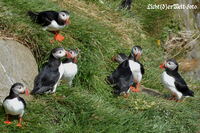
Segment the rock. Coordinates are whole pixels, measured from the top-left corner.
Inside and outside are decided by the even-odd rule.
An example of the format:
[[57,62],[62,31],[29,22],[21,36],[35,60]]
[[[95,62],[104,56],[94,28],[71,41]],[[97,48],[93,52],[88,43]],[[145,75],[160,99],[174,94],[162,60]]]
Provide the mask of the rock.
[[13,40],[0,40],[0,93],[1,91],[0,96],[1,104],[3,100],[9,93],[10,88],[12,84],[16,82],[20,82],[24,84],[29,90],[32,90],[33,86],[33,82],[35,77],[38,73],[38,69],[37,64],[34,57],[29,49],[23,45]]

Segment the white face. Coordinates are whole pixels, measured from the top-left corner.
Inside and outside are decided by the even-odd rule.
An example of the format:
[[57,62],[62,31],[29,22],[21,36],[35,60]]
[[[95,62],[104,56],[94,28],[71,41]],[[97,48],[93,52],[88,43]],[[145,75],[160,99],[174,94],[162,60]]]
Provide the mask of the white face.
[[13,88],[13,92],[17,94],[24,94],[25,92],[25,87],[20,85],[17,86]]
[[175,63],[171,61],[167,61],[166,63],[165,61],[165,67],[171,70],[175,70],[177,68],[177,64],[175,64]]
[[132,53],[136,55],[139,54],[140,54],[141,56],[142,52],[139,48],[135,47],[132,48]]
[[69,15],[68,15],[64,12],[59,12],[59,19],[60,19],[64,21],[65,21],[69,19]]
[[78,51],[72,50],[67,51],[70,53],[72,59],[73,58],[74,58],[78,56]]
[[53,54],[54,57],[56,58],[60,58],[65,56],[66,55],[66,51],[64,49],[60,49],[62,50],[59,50],[54,53]]

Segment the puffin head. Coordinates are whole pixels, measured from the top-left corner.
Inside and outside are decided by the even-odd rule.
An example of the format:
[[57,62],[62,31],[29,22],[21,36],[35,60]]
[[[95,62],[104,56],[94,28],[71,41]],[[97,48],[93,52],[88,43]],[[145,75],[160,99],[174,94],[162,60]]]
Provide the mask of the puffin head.
[[67,50],[67,53],[66,51],[67,54],[66,53],[68,60],[69,59],[73,59],[73,60],[76,64],[78,56],[78,55],[80,51],[79,49],[70,49],[72,50]]
[[179,66],[175,59],[169,59],[167,60],[162,64],[160,66],[161,69],[163,69],[171,71],[178,71],[178,68]]
[[142,54],[142,48],[139,46],[134,46],[131,51],[131,55],[134,57],[135,57],[136,60],[139,60]]
[[10,93],[13,93],[17,95],[21,94],[25,94],[28,95],[28,89],[26,89],[22,83],[16,83],[12,85],[10,91]]
[[67,53],[65,49],[63,48],[54,48],[51,52],[51,53],[53,56],[54,57],[58,59],[64,57]]
[[61,21],[65,22],[66,25],[69,25],[70,23],[70,18],[69,20],[70,16],[68,11],[61,11],[60,13],[59,11],[58,17]]

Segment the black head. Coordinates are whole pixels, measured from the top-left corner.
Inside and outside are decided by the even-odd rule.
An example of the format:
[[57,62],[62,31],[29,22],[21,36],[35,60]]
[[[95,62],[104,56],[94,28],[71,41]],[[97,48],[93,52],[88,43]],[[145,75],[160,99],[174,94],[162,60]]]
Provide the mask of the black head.
[[65,49],[63,48],[55,48],[51,51],[51,55],[55,58],[58,59],[64,57],[66,54],[67,53]]
[[131,51],[131,56],[132,56],[137,60],[139,60],[142,54],[142,48],[141,47],[136,45],[136,46],[133,47]]
[[64,10],[59,12],[63,12],[67,15],[71,15],[70,14],[68,11]]
[[23,84],[21,83],[16,83],[12,85],[10,90],[10,94],[14,94],[13,93],[17,95],[22,94],[24,94],[26,90]]
[[161,63],[160,68],[164,69],[168,71],[178,71],[178,68],[179,66],[175,59],[170,59],[166,60],[162,65]]

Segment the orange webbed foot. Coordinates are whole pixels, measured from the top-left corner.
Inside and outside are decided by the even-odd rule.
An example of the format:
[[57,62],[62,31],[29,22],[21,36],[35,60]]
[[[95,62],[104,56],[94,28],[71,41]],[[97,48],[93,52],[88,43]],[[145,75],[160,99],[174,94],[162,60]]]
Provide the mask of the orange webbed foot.
[[63,36],[59,34],[55,34],[54,39],[60,42],[62,42],[64,40],[64,36]]
[[139,89],[132,86],[131,85],[129,89],[133,92],[140,92],[140,90]]
[[5,124],[11,124],[13,122],[9,121],[4,121]]

